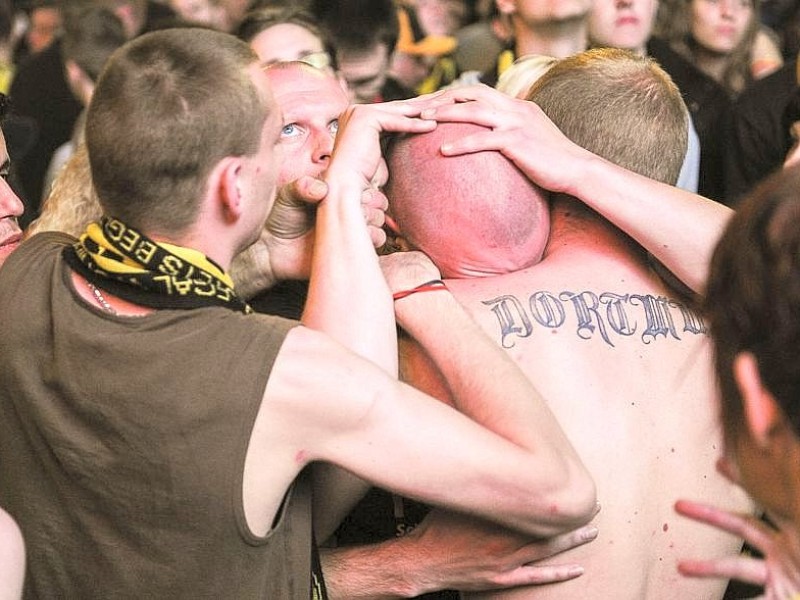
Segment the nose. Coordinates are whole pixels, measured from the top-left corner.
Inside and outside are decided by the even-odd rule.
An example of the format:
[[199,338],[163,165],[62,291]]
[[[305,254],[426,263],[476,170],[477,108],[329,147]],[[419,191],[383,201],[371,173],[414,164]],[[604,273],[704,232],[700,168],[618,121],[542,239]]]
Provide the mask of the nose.
[[334,142],[334,136],[326,130],[325,131],[316,132],[312,154],[312,159],[314,163],[323,163],[327,165],[332,153]]
[[721,0],[720,5],[720,12],[723,17],[730,17],[733,15],[735,4],[739,0]]
[[24,210],[24,206],[22,202],[12,189],[6,180],[2,179],[0,182],[0,218],[13,217],[18,217],[22,215]]

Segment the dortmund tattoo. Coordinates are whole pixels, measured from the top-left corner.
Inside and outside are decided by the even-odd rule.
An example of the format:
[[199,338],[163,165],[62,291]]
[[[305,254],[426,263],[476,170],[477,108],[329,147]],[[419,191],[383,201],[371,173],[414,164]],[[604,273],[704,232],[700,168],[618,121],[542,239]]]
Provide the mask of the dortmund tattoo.
[[562,327],[574,327],[579,338],[587,340],[597,336],[613,348],[615,339],[637,336],[643,344],[650,344],[660,337],[681,340],[681,336],[706,334],[706,327],[700,315],[682,303],[663,296],[624,294],[605,292],[598,295],[590,291],[577,292],[563,291],[557,294],[547,291],[538,291],[529,296],[527,305],[515,295],[504,295],[481,302],[494,313],[498,321],[501,345],[505,348],[513,348],[517,339],[531,336],[535,328],[558,329]]

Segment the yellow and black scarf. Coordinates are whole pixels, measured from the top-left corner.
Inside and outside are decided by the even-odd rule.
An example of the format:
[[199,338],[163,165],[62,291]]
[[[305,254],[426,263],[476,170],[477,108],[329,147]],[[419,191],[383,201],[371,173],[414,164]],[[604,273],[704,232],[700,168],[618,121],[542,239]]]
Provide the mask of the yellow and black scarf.
[[213,306],[221,306],[248,314],[252,312],[251,308],[235,294],[232,279],[221,267],[197,250],[151,240],[142,233],[114,218],[103,217],[100,221],[90,224],[77,243],[64,249],[64,258],[71,267],[97,287],[127,301],[152,308],[185,309]]

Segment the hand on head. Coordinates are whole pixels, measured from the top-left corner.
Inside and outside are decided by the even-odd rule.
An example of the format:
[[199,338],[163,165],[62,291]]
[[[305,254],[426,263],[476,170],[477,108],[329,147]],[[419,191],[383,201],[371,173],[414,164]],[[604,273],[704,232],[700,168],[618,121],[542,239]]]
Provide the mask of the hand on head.
[[498,150],[517,165],[534,183],[549,191],[569,193],[574,184],[578,160],[586,160],[593,155],[569,140],[533,102],[512,98],[485,85],[477,85],[449,90],[429,100],[421,116],[441,122],[468,122],[484,126],[489,130],[467,136],[442,147],[442,154],[449,156],[491,150]]

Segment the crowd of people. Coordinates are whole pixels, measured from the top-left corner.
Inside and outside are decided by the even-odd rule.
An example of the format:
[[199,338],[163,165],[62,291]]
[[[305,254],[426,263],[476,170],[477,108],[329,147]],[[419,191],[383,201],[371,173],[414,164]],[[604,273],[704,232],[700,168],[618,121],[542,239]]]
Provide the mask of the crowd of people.
[[65,0],[20,5],[0,0],[0,59],[8,76],[0,107],[0,598],[517,599],[794,599],[800,596],[800,385],[794,350],[800,325],[800,141],[799,8],[794,2],[761,0]]

